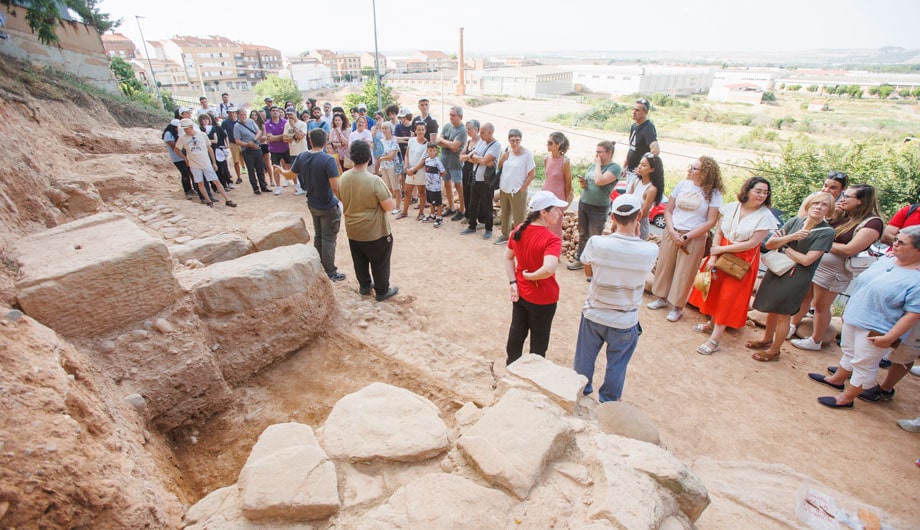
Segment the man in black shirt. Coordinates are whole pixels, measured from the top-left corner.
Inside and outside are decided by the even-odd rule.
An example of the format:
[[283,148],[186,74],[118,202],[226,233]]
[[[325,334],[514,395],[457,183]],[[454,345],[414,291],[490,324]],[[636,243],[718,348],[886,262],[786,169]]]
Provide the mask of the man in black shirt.
[[432,142],[436,141],[439,130],[439,126],[437,120],[430,115],[429,112],[430,103],[428,97],[421,97],[418,103],[420,114],[413,119],[412,124],[412,128],[414,131],[415,124],[420,122],[426,124],[426,138]]
[[657,132],[655,126],[647,117],[650,107],[648,99],[640,98],[635,103],[632,116],[635,122],[630,128],[629,148],[623,167],[629,184],[636,178],[635,170],[644,154],[650,152],[658,157],[660,151],[657,139]]

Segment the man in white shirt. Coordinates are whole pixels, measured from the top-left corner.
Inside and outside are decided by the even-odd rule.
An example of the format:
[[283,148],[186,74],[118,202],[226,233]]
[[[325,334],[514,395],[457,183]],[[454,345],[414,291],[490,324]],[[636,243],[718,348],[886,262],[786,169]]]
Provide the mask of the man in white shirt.
[[642,204],[640,198],[625,193],[613,201],[611,217],[616,227],[616,232],[608,236],[594,236],[589,239],[581,256],[585,273],[591,280],[580,323],[574,360],[574,370],[589,379],[584,391],[585,396],[593,392],[593,380],[596,358],[602,345],[606,342],[606,371],[599,395],[599,402],[616,401],[621,397],[627,366],[636,347],[641,330],[638,317],[638,308],[641,303],[646,279],[658,258],[658,245],[639,239],[638,230]]
[[[205,181],[216,184],[217,191],[229,207],[237,207],[235,203],[227,197],[216,173],[217,165],[216,158],[207,135],[198,129],[193,121],[189,119],[182,119],[179,126],[184,132],[177,140],[173,149],[186,163],[190,169],[194,180],[198,187],[202,197],[210,197]],[[202,203],[212,208],[214,201],[202,199]]]

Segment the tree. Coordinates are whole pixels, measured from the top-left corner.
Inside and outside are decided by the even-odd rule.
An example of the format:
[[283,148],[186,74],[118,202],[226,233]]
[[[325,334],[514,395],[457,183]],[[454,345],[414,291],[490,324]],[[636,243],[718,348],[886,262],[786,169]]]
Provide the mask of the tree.
[[885,99],[891,96],[895,89],[892,85],[885,84],[877,88],[880,99]]
[[136,77],[132,68],[126,61],[118,57],[113,57],[110,62],[110,69],[118,82],[120,89],[124,95],[130,96],[144,89]]
[[[345,95],[344,104],[344,108],[354,107],[362,103],[366,105],[368,109],[368,113],[372,114],[378,110],[377,103],[377,87],[375,79],[367,79],[364,84],[361,92],[349,94]],[[382,82],[381,87],[381,101],[384,108],[395,101],[392,95],[392,89]]]
[[368,67],[363,67],[361,71],[362,76],[369,77],[374,77],[375,75],[375,70],[373,67],[367,66]]
[[258,98],[253,104],[254,109],[260,107],[265,97],[270,97],[277,102],[283,102],[288,100],[300,103],[302,99],[302,95],[296,84],[293,80],[271,75],[263,81],[258,82],[253,89]]
[[807,91],[813,93],[818,91],[819,86],[815,84],[814,84],[807,86]]
[[902,98],[906,98],[910,97],[911,92],[909,88],[899,89],[898,93]]
[[920,87],[917,87],[913,89],[911,91],[911,96],[920,99]]
[[[120,25],[123,19],[111,20],[109,14],[100,12],[97,7],[98,0],[29,0],[30,6],[26,8],[26,20],[31,30],[36,33],[40,42],[47,45],[57,45],[59,40],[55,32],[55,26],[61,23],[61,17],[62,7],[68,8],[77,14],[85,24],[92,26],[101,34]],[[15,7],[12,0],[0,0],[11,12]]]

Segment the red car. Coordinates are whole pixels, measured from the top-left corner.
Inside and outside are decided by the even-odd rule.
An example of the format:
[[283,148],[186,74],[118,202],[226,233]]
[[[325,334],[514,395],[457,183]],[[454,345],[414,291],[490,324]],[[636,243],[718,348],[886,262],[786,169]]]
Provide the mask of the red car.
[[[664,212],[667,206],[667,197],[663,197],[662,202],[652,207],[649,212],[649,223],[663,230],[666,226],[664,216]],[[625,180],[619,180],[610,195],[611,200],[626,192],[627,184]]]

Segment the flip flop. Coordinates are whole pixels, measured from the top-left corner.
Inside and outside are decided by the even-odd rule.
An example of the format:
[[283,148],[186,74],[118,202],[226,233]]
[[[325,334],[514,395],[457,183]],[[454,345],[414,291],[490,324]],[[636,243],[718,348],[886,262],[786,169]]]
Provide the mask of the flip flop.
[[756,340],[752,341],[748,341],[744,346],[749,349],[760,350],[768,348],[772,345],[772,341],[763,341]]
[[752,359],[761,362],[776,362],[782,353],[769,354],[765,351],[759,351],[761,352],[756,352],[752,355]]
[[837,390],[844,390],[846,385],[832,383],[827,381],[824,375],[819,374],[815,373],[809,373],[808,377],[812,380],[819,383],[824,384]]
[[817,400],[820,404],[830,408],[841,409],[852,409],[854,405],[853,402],[848,403],[844,404],[838,404],[836,398],[832,396],[826,396],[822,397],[818,397]]

